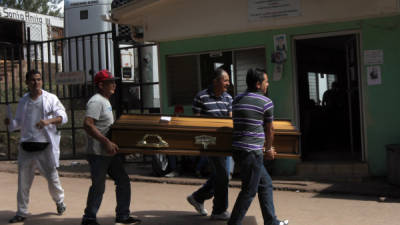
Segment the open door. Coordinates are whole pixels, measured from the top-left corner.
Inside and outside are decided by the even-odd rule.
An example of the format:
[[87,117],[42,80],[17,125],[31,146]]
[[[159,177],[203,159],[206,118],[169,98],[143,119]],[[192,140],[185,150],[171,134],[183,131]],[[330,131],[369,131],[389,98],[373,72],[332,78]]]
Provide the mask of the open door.
[[358,67],[358,36],[355,34],[347,35],[312,38],[299,39],[295,40],[298,81],[300,118],[300,129],[302,133],[302,142],[301,147],[303,160],[316,161],[334,161],[353,160],[357,161],[362,160],[361,129],[360,98],[360,89]]
[[364,159],[362,148],[361,122],[360,97],[360,91],[359,68],[358,59],[357,55],[358,49],[358,40],[357,36],[353,35],[347,40],[345,44],[346,54],[346,59],[347,85],[347,89],[348,107],[349,131],[350,153],[362,159]]

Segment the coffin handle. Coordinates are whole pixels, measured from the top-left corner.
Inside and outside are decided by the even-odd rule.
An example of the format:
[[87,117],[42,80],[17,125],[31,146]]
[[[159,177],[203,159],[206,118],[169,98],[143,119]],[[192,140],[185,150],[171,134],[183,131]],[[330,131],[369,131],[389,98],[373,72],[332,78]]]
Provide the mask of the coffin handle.
[[[162,137],[156,134],[145,134],[141,141],[137,142],[136,146],[137,145],[139,147],[143,147],[160,148],[165,148],[169,147],[169,144],[161,138]],[[150,142],[148,141],[152,139],[156,139],[158,141],[156,142]]]

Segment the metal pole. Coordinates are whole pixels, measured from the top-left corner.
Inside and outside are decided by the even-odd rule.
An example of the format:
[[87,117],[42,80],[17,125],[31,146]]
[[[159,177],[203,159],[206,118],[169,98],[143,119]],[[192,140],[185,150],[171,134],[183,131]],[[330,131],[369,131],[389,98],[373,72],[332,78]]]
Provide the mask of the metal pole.
[[[118,38],[116,34],[116,24],[113,24],[112,29],[113,50],[114,56],[114,73],[116,77],[121,77],[122,79],[121,72],[121,58]],[[121,91],[122,85],[122,80],[117,80],[117,84],[116,95],[116,111],[117,119],[122,113],[122,108],[121,104],[122,100],[122,89]]]
[[142,47],[139,46],[137,49],[138,55],[138,65],[139,79],[140,97],[140,106],[141,114],[145,113],[144,112],[143,94],[143,85],[142,83],[144,79],[143,78],[143,73],[142,68],[143,70],[142,63]]
[[49,91],[52,92],[52,83],[51,74],[52,76],[51,69],[51,44],[49,41],[47,44],[47,48],[48,52],[47,50],[48,66],[48,76],[49,82],[48,80],[49,84]]
[[26,49],[27,55],[27,70],[29,71],[31,70],[30,53],[30,41],[31,43],[30,36],[30,27],[28,27],[27,30],[27,51]]

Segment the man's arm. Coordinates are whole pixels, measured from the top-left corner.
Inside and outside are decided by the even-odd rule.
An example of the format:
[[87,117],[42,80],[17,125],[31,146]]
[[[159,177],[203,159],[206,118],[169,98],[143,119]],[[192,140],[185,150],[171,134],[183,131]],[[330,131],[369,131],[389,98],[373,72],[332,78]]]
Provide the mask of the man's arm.
[[37,128],[40,129],[44,128],[45,126],[49,126],[47,125],[53,124],[58,125],[56,124],[61,124],[63,119],[62,118],[61,116],[59,116],[45,120],[40,120],[36,125]]
[[197,116],[201,116],[201,111],[203,107],[203,104],[200,98],[199,93],[194,97],[192,104],[192,110],[194,115]]
[[68,117],[65,108],[61,102],[56,96],[52,108],[52,110],[55,118],[60,117],[61,119],[61,121],[53,121],[56,122],[52,124],[64,124],[68,122]]
[[[8,114],[6,119],[4,121],[5,125],[7,125],[10,132],[17,130],[18,130],[21,128],[22,116],[26,113],[24,112],[23,111],[25,102],[25,98],[22,98],[19,102],[16,111],[15,116],[13,119],[11,113],[6,113]],[[10,107],[9,104],[7,107]],[[9,108],[7,109],[10,110]],[[11,118],[8,118],[9,117]]]
[[52,113],[54,117],[52,118],[40,120],[36,125],[37,129],[41,129],[51,124],[57,125],[59,124],[63,124],[67,123],[68,120],[65,108],[61,102],[56,96],[52,95],[50,95],[54,97],[52,97],[50,102],[52,110]]
[[265,125],[264,129],[265,131],[265,138],[264,147],[265,157],[270,160],[273,160],[276,154],[275,150],[272,146],[272,145],[274,138],[274,132],[273,123],[271,122],[266,122]]
[[96,127],[94,123],[94,119],[90,117],[85,117],[84,122],[84,128],[87,134],[94,138],[104,145],[105,146],[108,153],[112,154],[116,154],[118,150],[118,146],[114,143],[112,142],[99,131]]

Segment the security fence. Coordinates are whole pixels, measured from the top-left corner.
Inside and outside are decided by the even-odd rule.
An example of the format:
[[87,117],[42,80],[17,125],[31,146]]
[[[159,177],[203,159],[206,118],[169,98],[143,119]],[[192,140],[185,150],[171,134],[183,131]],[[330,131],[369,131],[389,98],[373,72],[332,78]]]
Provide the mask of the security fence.
[[[154,98],[154,96],[146,97],[149,93],[153,93],[158,87],[158,79],[149,81],[143,77],[142,59],[140,55],[145,49],[153,46],[134,43],[127,43],[121,48],[115,32],[110,31],[38,42],[28,41],[23,44],[0,43],[0,160],[16,159],[18,148],[19,132],[9,132],[3,122],[9,109],[14,116],[19,99],[28,91],[25,82],[25,73],[31,69],[35,69],[42,73],[43,89],[57,95],[67,110],[69,122],[59,127],[62,134],[60,146],[62,159],[81,158],[86,150],[86,135],[83,129],[83,121],[85,114],[85,106],[88,99],[97,91],[93,82],[95,73],[102,69],[107,69],[117,76],[124,75],[126,79],[117,82],[117,91],[111,100],[116,116],[120,115],[122,112],[139,113],[159,112],[159,103],[146,104],[145,99]],[[125,51],[130,48],[136,64],[125,68],[121,64],[121,51]],[[121,68],[125,69],[126,74],[122,74]],[[132,76],[127,78],[127,74]]]

